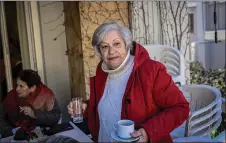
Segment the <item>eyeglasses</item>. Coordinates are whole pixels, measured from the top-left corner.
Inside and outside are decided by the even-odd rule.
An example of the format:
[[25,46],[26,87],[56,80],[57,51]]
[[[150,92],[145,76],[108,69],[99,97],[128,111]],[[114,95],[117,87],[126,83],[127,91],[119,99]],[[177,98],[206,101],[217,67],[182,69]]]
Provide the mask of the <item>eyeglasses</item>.
[[113,41],[111,45],[107,43],[102,43],[99,45],[100,49],[100,51],[105,52],[103,53],[109,52],[110,48],[112,48],[112,50],[116,51],[121,48],[121,44],[123,44],[119,41],[114,41],[114,43]]

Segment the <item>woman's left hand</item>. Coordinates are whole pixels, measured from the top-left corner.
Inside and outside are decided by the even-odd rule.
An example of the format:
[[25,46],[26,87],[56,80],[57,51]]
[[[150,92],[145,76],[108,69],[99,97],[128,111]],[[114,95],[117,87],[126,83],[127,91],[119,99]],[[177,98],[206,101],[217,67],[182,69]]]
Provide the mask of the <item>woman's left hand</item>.
[[30,116],[30,117],[35,119],[36,117],[32,108],[28,106],[23,106],[25,107],[20,107],[20,112],[24,112],[25,115]]
[[141,138],[137,141],[140,142],[148,142],[149,139],[148,138],[146,131],[142,128],[141,128],[130,135],[133,137],[138,137]]

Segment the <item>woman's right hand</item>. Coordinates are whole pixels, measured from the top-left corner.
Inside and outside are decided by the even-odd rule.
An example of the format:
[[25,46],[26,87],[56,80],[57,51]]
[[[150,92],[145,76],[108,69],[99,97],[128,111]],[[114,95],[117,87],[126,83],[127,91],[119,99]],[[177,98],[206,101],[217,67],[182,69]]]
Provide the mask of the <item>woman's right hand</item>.
[[[73,115],[73,104],[74,103],[70,102],[67,107],[68,108],[68,112],[72,117]],[[87,107],[87,104],[86,103],[82,103],[82,110],[83,114],[86,109]]]
[[73,106],[72,102],[70,102],[67,107],[68,109],[68,113],[71,115],[69,116],[73,116]]

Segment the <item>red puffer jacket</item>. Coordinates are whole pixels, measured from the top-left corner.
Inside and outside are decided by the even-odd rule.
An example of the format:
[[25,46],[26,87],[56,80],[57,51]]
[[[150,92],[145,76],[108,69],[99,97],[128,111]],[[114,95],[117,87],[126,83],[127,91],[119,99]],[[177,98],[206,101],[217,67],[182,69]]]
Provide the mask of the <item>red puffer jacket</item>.
[[[188,118],[189,114],[189,104],[186,100],[182,93],[174,83],[171,77],[167,72],[165,66],[159,62],[150,59],[147,52],[141,45],[134,43],[134,67],[127,84],[125,93],[124,93],[121,112],[121,119],[129,119],[134,121],[136,129],[143,128],[145,129],[151,142],[156,142],[171,143],[172,141],[170,136],[170,132],[180,125]],[[98,137],[99,129],[99,118],[97,108],[100,100],[103,94],[108,74],[104,72],[101,68],[101,61],[97,67],[96,76],[91,78],[90,83],[90,99],[88,105],[87,111],[88,119],[88,123],[89,129],[95,141],[97,141]]]

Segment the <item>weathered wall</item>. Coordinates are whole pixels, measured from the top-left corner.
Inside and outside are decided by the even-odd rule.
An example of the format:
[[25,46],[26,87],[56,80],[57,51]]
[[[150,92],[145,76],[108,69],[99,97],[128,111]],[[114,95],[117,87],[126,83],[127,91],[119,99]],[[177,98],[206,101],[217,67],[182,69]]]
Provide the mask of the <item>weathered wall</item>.
[[64,23],[63,4],[62,2],[39,2],[40,10],[40,14],[41,28],[43,44],[43,49],[45,66],[45,72],[47,84],[48,87],[52,89],[58,101],[60,106],[63,113],[63,118],[67,118],[67,105],[69,102],[71,98],[70,86],[69,77],[68,58],[65,54],[66,49],[67,51],[66,44],[65,28],[63,25]]

